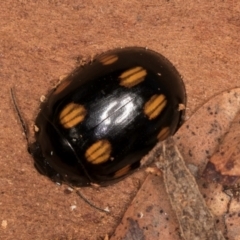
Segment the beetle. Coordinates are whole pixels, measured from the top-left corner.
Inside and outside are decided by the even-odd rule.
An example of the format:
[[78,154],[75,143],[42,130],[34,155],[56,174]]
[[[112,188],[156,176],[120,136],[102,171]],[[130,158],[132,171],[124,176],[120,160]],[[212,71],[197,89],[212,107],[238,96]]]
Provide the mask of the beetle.
[[185,87],[180,75],[174,66],[162,55],[146,48],[138,47],[126,47],[111,50],[97,56],[89,63],[76,69],[57,86],[48,93],[46,100],[42,102],[35,123],[35,142],[29,145],[29,152],[33,157],[35,166],[40,173],[59,183],[65,182],[74,186],[88,186],[94,183],[104,186],[115,182],[128,175],[141,166],[141,160],[154,146],[157,142],[161,141],[174,134],[183,122],[185,110],[179,109],[179,105],[186,106],[186,96]]

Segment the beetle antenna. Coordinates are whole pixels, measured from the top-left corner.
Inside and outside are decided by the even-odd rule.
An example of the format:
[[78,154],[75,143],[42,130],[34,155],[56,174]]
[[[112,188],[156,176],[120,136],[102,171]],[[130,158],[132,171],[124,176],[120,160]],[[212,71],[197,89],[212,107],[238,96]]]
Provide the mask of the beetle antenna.
[[103,209],[103,208],[97,206],[85,197],[79,190],[75,189],[77,195],[81,197],[84,201],[92,207],[98,210],[103,212],[108,213],[110,212],[109,208],[107,207]]
[[92,202],[84,196],[80,190],[68,184],[66,184],[70,189],[74,190],[77,195],[85,202],[92,207],[98,210],[99,211],[105,212],[106,213],[110,213],[110,211],[108,207],[104,208],[99,207],[97,206]]
[[29,137],[28,128],[24,120],[17,104],[16,98],[15,96],[14,89],[12,88],[10,89],[11,95],[11,96],[15,110],[17,114],[21,124],[26,140],[29,146]]

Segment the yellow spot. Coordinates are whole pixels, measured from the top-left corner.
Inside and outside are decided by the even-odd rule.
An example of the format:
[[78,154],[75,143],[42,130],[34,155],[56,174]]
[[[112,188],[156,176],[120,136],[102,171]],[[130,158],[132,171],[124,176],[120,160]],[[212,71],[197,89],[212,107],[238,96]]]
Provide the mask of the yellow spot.
[[59,117],[60,121],[61,124],[66,128],[71,128],[75,126],[83,121],[85,117],[87,112],[83,105],[81,105],[74,103],[69,103],[61,112]]
[[100,57],[99,61],[104,65],[108,65],[112,64],[118,60],[118,56],[116,55],[105,55],[101,57]]
[[111,153],[111,145],[109,141],[107,140],[100,140],[98,141],[88,148],[85,154],[87,161],[93,164],[100,164],[105,162],[108,160],[109,160]]
[[157,136],[157,139],[160,141],[162,141],[168,137],[170,133],[170,128],[169,127],[165,127],[162,129],[161,130]]
[[157,95],[158,94],[154,95],[150,98],[150,100],[145,104],[144,108],[144,112],[148,117],[151,120],[157,117],[162,112],[165,107],[167,103],[167,101],[164,95],[163,94]]
[[134,86],[144,81],[146,74],[147,76],[147,72],[144,68],[140,67],[136,67],[122,73],[119,77],[120,81],[120,85],[123,86],[127,87],[129,88]]
[[131,165],[128,165],[119,170],[115,172],[114,177],[115,178],[121,177],[127,174],[127,172],[128,174],[131,169]]
[[58,94],[64,90],[71,82],[71,80],[67,79],[69,80],[65,80],[58,85],[55,90],[53,94]]

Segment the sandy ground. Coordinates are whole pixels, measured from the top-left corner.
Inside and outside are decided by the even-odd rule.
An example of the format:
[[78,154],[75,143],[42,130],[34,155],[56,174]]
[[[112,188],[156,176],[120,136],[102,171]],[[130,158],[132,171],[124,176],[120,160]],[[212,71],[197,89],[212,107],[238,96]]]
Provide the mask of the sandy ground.
[[239,0],[211,1],[204,0],[200,2],[191,0],[182,1],[132,0],[117,1],[95,0],[75,0],[71,1],[55,0],[30,1],[24,0],[12,0],[0,2],[0,76],[1,86],[0,117],[1,140],[0,147],[0,239],[33,239],[90,240],[101,239],[107,234],[111,235],[120,221],[123,214],[147,175],[141,170],[118,184],[106,188],[96,189],[86,188],[81,191],[90,199],[98,205],[111,208],[111,214],[107,215],[90,207],[75,194],[66,194],[66,187],[56,185],[46,178],[42,176],[34,169],[32,160],[26,149],[26,144],[10,98],[10,88],[14,86],[19,105],[31,130],[39,105],[39,98],[58,82],[59,77],[68,73],[76,67],[79,57],[88,57],[112,48],[124,46],[146,46],[166,56],[176,67],[183,77],[186,86],[188,97],[187,115],[190,116],[210,97],[225,90],[240,86],[239,68],[240,64],[240,4]]

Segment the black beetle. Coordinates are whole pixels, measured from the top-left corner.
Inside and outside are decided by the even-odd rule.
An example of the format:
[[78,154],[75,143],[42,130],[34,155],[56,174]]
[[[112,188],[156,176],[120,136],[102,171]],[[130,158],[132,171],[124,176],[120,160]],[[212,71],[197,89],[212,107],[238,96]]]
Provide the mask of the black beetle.
[[127,175],[140,166],[142,157],[150,151],[158,141],[164,140],[169,136],[174,134],[182,124],[185,110],[179,109],[180,105],[185,106],[186,102],[185,88],[181,77],[175,68],[165,57],[147,48],[135,47],[127,47],[112,50],[98,56],[89,63],[78,68],[61,82],[57,87],[50,91],[45,101],[41,104],[39,113],[36,119],[35,143],[29,145],[29,151],[34,158],[35,166],[41,174],[45,175],[57,183],[65,182],[75,186],[87,186],[92,183],[96,183],[100,185],[106,185],[116,181]]

